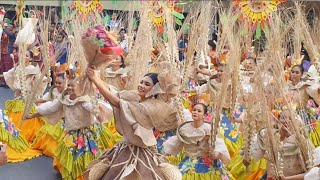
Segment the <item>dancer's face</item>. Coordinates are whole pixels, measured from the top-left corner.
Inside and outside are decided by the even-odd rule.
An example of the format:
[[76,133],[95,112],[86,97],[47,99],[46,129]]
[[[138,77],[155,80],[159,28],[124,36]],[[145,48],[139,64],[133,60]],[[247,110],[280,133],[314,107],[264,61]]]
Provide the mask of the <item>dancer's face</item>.
[[282,125],[287,128],[288,126],[289,121],[291,121],[290,114],[290,112],[288,110],[284,110],[286,111],[281,112],[279,120]]
[[61,93],[62,93],[65,87],[63,78],[61,77],[57,77],[55,80],[55,86],[60,94]]
[[68,95],[75,97],[79,95],[80,93],[79,85],[76,81],[72,80],[70,82],[69,80],[67,87],[67,91]]
[[122,64],[121,58],[122,57],[119,56],[115,57],[115,59],[111,62],[111,66],[114,67],[120,67]]
[[152,79],[150,77],[146,76],[140,81],[140,84],[138,86],[138,93],[140,97],[145,98],[146,94],[151,90],[154,85]]
[[192,117],[194,121],[201,121],[203,120],[205,115],[204,110],[204,109],[203,105],[199,104],[198,104],[194,106],[192,110]]
[[246,70],[251,71],[253,71],[255,67],[255,64],[254,59],[247,59],[245,65]]
[[217,72],[217,76],[219,80],[221,80],[223,76],[224,72],[224,67],[223,66],[219,66]]
[[290,73],[290,80],[295,82],[299,82],[301,79],[302,73],[299,67],[296,67],[292,68],[292,69]]

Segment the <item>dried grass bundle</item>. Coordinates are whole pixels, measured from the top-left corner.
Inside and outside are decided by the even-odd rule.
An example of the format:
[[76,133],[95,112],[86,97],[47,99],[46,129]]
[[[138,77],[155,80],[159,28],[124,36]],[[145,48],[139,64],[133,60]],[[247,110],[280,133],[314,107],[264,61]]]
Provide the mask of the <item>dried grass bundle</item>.
[[[41,94],[43,89],[46,87],[47,83],[42,81],[46,78],[44,77],[49,75],[49,71],[51,66],[51,59],[49,53],[49,49],[50,45],[48,36],[49,34],[50,19],[41,18],[40,21],[39,26],[41,30],[40,35],[40,39],[41,47],[40,47],[42,58],[43,56],[43,62],[40,75],[36,75],[36,78],[34,79],[33,86],[31,86],[30,91],[27,97],[23,97],[25,98],[25,109],[22,118],[23,121],[28,113],[29,114],[31,109],[33,105],[37,99]],[[22,56],[25,57],[25,54],[24,56],[22,52]],[[45,17],[45,11],[43,17]],[[50,18],[50,13],[49,16]]]
[[310,57],[312,61],[312,62],[319,61],[320,56],[319,51],[315,43],[311,34],[311,28],[308,22],[307,21],[305,10],[302,8],[302,4],[299,2],[295,2],[296,12],[296,17],[297,23],[294,29],[298,28],[300,33],[297,38],[298,38],[301,36],[302,36],[305,47],[308,51],[310,53]]
[[[239,62],[235,62],[237,61],[241,61],[239,60],[240,56],[240,41],[236,36],[235,24],[235,20],[232,21],[233,14],[231,8],[227,11],[221,11],[220,13],[220,17],[223,17],[221,22],[222,32],[223,32],[221,37],[219,38],[226,40],[226,43],[230,46],[230,50],[228,54],[229,63],[227,65],[222,78],[222,82],[221,89],[218,95],[219,98],[216,104],[215,109],[216,109],[215,114],[211,122],[211,145],[214,150],[215,146],[216,137],[218,133],[218,127],[220,122],[223,105],[225,103],[228,91],[229,86],[230,88],[231,72],[237,72],[237,70],[234,71],[234,69]],[[235,78],[237,78],[238,74],[237,75],[236,73]],[[235,79],[236,82],[240,79]],[[219,40],[218,45],[220,42]]]
[[[310,155],[310,145],[308,139],[305,134],[304,130],[301,130],[301,126],[298,122],[288,101],[285,97],[288,93],[284,77],[284,73],[283,69],[284,65],[285,52],[282,50],[285,46],[285,42],[283,37],[276,37],[282,32],[286,29],[286,25],[281,19],[279,14],[275,14],[272,18],[272,22],[270,30],[266,35],[268,42],[268,48],[267,59],[269,59],[269,65],[264,66],[267,68],[272,68],[273,76],[275,81],[273,90],[277,92],[277,97],[285,98],[285,102],[289,108],[291,116],[292,121],[288,122],[288,131],[296,138],[297,144],[301,152],[301,159],[305,164],[303,165],[306,170],[311,166]],[[283,150],[279,148],[281,144],[279,141],[279,135],[274,135],[272,129],[274,128],[270,125],[275,123],[268,114],[264,113],[266,118],[268,118],[266,125],[265,123],[267,135],[267,158],[272,167],[277,179],[282,175],[282,159],[281,155]]]
[[144,9],[140,11],[140,24],[138,30],[136,39],[132,48],[129,52],[127,59],[129,64],[129,68],[131,71],[131,75],[130,73],[131,79],[127,84],[128,89],[135,89],[138,84],[140,79],[145,75],[148,69],[148,63],[151,59],[151,53],[150,51],[153,46],[151,29],[152,29],[148,15],[148,9],[151,7],[145,7]]

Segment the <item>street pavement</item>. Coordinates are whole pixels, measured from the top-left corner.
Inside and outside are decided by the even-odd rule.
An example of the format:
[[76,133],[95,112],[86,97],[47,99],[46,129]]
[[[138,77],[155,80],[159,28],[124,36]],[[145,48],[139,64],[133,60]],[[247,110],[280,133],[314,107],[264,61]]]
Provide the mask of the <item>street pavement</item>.
[[[22,162],[18,163],[9,163],[3,166],[0,166],[0,180],[21,180],[19,179],[26,180],[60,180],[61,178],[60,174],[52,168],[52,159],[46,156],[40,156],[40,157]],[[8,100],[13,99],[13,94],[11,90],[0,87],[0,108],[3,109],[5,108],[5,102]]]

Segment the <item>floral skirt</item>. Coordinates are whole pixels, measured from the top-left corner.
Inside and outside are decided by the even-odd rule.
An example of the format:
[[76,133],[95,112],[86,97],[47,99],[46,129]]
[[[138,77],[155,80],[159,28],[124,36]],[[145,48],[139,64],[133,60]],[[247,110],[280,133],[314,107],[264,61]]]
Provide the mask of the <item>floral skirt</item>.
[[18,130],[15,126],[9,119],[7,115],[0,109],[0,141],[6,144],[7,144],[7,150],[8,162],[19,162],[23,161],[37,157],[41,155],[41,152],[29,148],[29,144],[27,142],[20,134]]
[[54,158],[54,153],[57,148],[59,143],[63,138],[66,132],[65,131],[64,124],[64,120],[60,120],[56,125],[53,125],[49,123],[47,123],[42,127],[40,129],[36,135],[36,137],[33,142],[32,147],[34,149],[36,149],[41,150],[44,155]]
[[226,166],[235,179],[240,180],[258,180],[263,176],[266,171],[266,165],[267,161],[264,158],[258,161],[255,161],[252,157],[251,159],[251,163],[247,168],[243,163],[243,157],[241,153],[242,152],[239,152],[232,158],[230,163]]
[[309,132],[309,138],[315,147],[316,147],[320,146],[320,122],[319,124],[320,118],[320,108],[316,106],[313,102],[309,100],[306,109],[302,109],[298,110],[298,113],[304,122],[305,126],[308,128]]
[[[24,101],[20,100],[8,100],[6,103],[6,107],[5,111],[10,119],[16,126],[20,131],[21,135],[24,137],[27,142],[32,143],[32,142],[35,138],[37,133],[41,127],[46,123],[41,119],[43,118],[34,118],[26,120],[23,122],[21,122],[22,116],[25,108],[25,104]],[[31,113],[35,113],[35,108],[33,107],[31,111]]]
[[212,160],[211,158],[207,157],[196,157],[192,158],[188,157],[186,157],[179,163],[178,167],[183,176],[183,180],[230,180],[234,180],[233,176],[230,173],[224,166],[220,160]]
[[[223,109],[222,116],[220,123],[220,132],[223,136],[223,138],[229,152],[231,158],[233,158],[237,152],[241,149],[243,142],[242,138],[235,123],[231,123],[230,118],[230,110],[228,109]],[[239,117],[240,116],[244,109],[241,105],[240,107],[236,109],[235,116],[235,117]]]
[[112,137],[108,131],[108,129],[98,123],[97,123],[88,127],[76,130],[67,131],[63,137],[59,142],[54,154],[54,160],[53,164],[56,169],[61,173],[63,179],[73,180],[76,179],[81,178],[86,169],[91,161],[95,159],[101,155],[102,150],[106,149],[110,145],[110,141],[112,141]]

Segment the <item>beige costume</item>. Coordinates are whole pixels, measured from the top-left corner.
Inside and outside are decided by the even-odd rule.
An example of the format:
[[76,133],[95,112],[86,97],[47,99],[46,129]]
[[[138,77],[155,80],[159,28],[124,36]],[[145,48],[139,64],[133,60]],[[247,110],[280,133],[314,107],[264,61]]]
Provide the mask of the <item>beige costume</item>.
[[37,112],[43,116],[45,116],[47,121],[52,124],[56,124],[63,117],[65,117],[65,125],[66,131],[72,130],[76,130],[91,126],[96,123],[96,119],[93,114],[93,106],[90,100],[89,96],[81,96],[74,100],[69,100],[69,95],[65,96],[60,95],[57,99],[42,104],[36,108]]
[[[19,71],[23,71],[26,77],[26,83],[25,81],[26,87],[23,87],[29,92],[31,92],[31,88],[35,87],[34,86],[35,81],[40,78],[41,71],[40,70],[39,66],[28,65],[23,69],[21,69],[22,67],[18,65],[18,66],[13,68],[8,71],[3,73],[4,78],[7,84],[10,88],[10,89],[16,93],[20,93],[22,89],[22,83],[20,79],[19,78]],[[42,95],[46,88],[47,82],[48,84],[48,79],[45,77],[44,77],[40,85],[40,87],[38,87],[40,90],[39,94],[41,94]]]
[[[284,176],[290,176],[300,174],[305,172],[302,165],[302,161],[300,157],[300,151],[297,145],[296,139],[295,139],[294,135],[292,135],[285,139],[284,140],[280,148],[284,150],[283,156],[283,160],[284,168],[283,170]],[[260,130],[258,135],[254,138],[251,151],[252,155],[253,156],[255,160],[259,160],[265,156],[265,140],[266,134],[265,129],[261,129],[263,130]],[[270,168],[271,168],[269,162],[267,165],[267,171],[268,177],[274,177],[274,175]]]
[[[158,79],[159,81],[145,97],[150,97],[143,102],[137,92],[138,91],[123,91],[118,94],[120,101],[120,108],[113,107],[114,111],[116,126],[117,131],[123,136],[123,141],[119,143],[112,149],[105,152],[103,156],[100,157],[98,161],[92,162],[88,169],[87,175],[90,180],[101,179],[109,180],[128,179],[142,179],[165,180],[166,178],[162,170],[163,163],[160,159],[160,155],[156,151],[155,147],[157,142],[153,134],[153,128],[154,128],[160,131],[173,130],[177,127],[176,111],[169,105],[168,101],[179,92],[179,78],[170,78],[170,72],[167,71],[158,75]],[[172,165],[166,164],[171,169],[175,169]],[[158,98],[149,98],[156,94]],[[180,172],[176,168],[175,172]]]
[[[177,129],[177,135],[171,137],[163,143],[164,148],[164,152],[171,155],[176,155],[182,150],[183,146],[187,154],[190,157],[197,157],[208,156],[210,149],[210,133],[211,127],[209,123],[205,123],[197,128],[193,127],[192,124],[193,120],[188,122],[184,123]],[[228,161],[222,163],[228,163],[230,160],[230,156],[226,146],[223,139],[217,136],[214,151],[218,151],[226,157]]]
[[128,70],[125,68],[121,68],[116,71],[112,71],[112,69],[110,68],[106,68],[105,72],[106,80],[108,84],[113,86],[117,88],[120,92],[121,91],[125,89],[125,85],[122,83],[122,79],[127,77]]

